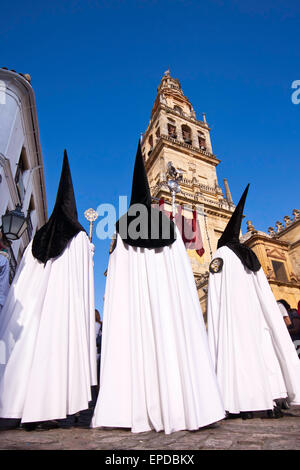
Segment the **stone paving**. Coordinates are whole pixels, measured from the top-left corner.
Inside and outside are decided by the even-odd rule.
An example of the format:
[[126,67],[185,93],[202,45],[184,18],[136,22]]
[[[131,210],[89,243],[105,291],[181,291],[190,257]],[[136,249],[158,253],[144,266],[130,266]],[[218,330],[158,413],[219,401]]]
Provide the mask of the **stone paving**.
[[120,429],[90,429],[86,427],[77,427],[50,429],[40,429],[29,432],[23,429],[0,430],[0,450],[7,450],[150,450],[280,450],[300,450],[300,406],[284,411],[284,417],[279,419],[268,419],[256,418],[248,420],[237,419],[225,420],[214,425],[194,432],[182,431],[167,435],[163,433],[149,432],[134,434],[128,430]]

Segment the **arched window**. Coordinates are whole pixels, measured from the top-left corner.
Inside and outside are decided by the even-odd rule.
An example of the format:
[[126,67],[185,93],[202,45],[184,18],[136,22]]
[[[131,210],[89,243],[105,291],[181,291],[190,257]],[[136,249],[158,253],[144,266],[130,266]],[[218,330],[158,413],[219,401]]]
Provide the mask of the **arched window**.
[[150,148],[148,152],[148,156],[150,156],[153,150],[153,137],[151,134],[149,137],[149,144]]
[[189,127],[186,125],[182,125],[182,133],[183,139],[186,144],[192,145],[192,133],[190,127]]
[[199,148],[203,150],[206,150],[206,142],[205,137],[203,132],[199,131],[198,132],[198,138]]
[[180,106],[176,105],[174,106],[174,110],[178,112],[180,114],[182,114],[182,108]]
[[176,126],[168,123],[168,135],[173,138],[176,139],[177,139]]

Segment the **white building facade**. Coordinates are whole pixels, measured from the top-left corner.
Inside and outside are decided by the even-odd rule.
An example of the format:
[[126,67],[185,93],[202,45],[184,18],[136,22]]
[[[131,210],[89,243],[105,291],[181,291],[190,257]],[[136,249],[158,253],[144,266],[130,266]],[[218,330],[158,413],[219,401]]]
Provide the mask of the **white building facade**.
[[21,207],[23,212],[27,219],[28,227],[20,239],[12,242],[11,251],[11,270],[13,274],[22,257],[24,251],[37,229],[41,227],[48,219],[47,209],[43,162],[40,141],[39,130],[34,93],[30,81],[30,75],[23,75],[11,70],[0,68],[0,226],[2,217],[7,211],[15,209],[18,203]]

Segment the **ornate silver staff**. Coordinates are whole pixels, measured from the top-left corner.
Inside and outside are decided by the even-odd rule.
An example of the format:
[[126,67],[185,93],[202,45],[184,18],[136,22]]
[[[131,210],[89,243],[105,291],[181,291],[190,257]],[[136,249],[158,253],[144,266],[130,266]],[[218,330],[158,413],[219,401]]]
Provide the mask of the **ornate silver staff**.
[[98,213],[93,209],[91,208],[87,210],[84,213],[85,218],[89,221],[89,237],[91,243],[92,241],[93,223],[94,222],[95,222],[98,217]]

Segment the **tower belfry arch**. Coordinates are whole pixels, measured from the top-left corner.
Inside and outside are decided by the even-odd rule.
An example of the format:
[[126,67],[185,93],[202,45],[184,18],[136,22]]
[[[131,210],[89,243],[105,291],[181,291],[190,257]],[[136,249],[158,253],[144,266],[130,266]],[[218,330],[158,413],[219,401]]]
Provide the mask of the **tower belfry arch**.
[[233,212],[234,208],[227,180],[225,182],[225,197],[218,181],[216,169],[220,161],[213,152],[210,135],[210,129],[203,112],[203,120],[198,120],[194,109],[190,101],[183,93],[179,80],[171,77],[169,69],[164,74],[158,87],[148,126],[142,138],[142,150],[152,197],[156,199],[165,199],[165,209],[171,212],[171,196],[167,183],[167,168],[169,161],[178,169],[182,171],[181,192],[177,194],[176,202],[183,206],[183,215],[190,220],[195,209],[203,240],[204,254],[200,257],[195,250],[188,250],[202,308],[205,313],[208,273],[208,269],[212,253],[217,249],[217,242]]

